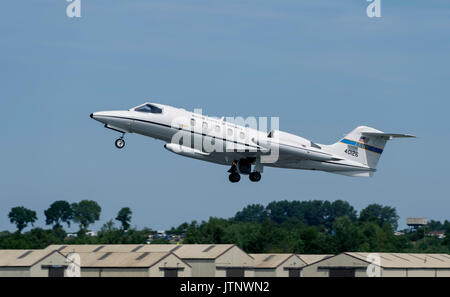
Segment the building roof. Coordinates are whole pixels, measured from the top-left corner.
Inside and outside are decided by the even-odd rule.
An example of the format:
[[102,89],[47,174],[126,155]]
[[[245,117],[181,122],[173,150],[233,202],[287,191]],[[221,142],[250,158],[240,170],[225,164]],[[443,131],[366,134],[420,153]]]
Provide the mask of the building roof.
[[[51,245],[45,249],[55,249],[59,251],[64,254],[66,254],[74,252],[78,253],[87,252],[131,252],[138,251],[138,247],[143,246],[138,244],[113,244],[109,245],[105,244],[81,244],[77,245]],[[160,250],[163,251],[171,251],[170,250]]]
[[334,256],[335,255],[329,254],[297,254],[298,257],[307,265],[309,265],[327,258]]
[[67,254],[73,252],[81,253],[82,252],[172,252],[182,259],[215,259],[236,245],[230,244],[156,244],[131,244],[103,245],[51,245],[46,249],[55,249],[59,251],[63,254]]
[[284,263],[289,259],[292,257],[296,257],[297,258],[297,262],[301,265],[298,267],[306,265],[301,259],[299,259],[297,255],[293,254],[250,254],[250,256],[254,258],[255,262],[254,263],[254,268],[258,269],[259,268],[276,268],[283,264]]
[[229,250],[236,246],[232,244],[193,244],[183,245],[185,244],[177,246],[177,248],[172,251],[176,254],[181,258],[186,259],[215,259],[227,252]]
[[144,268],[148,268],[153,266],[171,254],[170,252],[135,252],[137,253],[129,252],[79,252],[81,264],[81,267],[123,267]]
[[[409,253],[374,253],[380,256],[380,267],[387,268],[450,268],[450,255],[446,254],[429,254]],[[375,254],[373,253],[363,253],[347,252],[343,253],[356,258],[363,261],[370,263],[367,258],[371,254]]]
[[53,250],[49,250],[0,250],[0,267],[30,267],[34,265],[57,251]]

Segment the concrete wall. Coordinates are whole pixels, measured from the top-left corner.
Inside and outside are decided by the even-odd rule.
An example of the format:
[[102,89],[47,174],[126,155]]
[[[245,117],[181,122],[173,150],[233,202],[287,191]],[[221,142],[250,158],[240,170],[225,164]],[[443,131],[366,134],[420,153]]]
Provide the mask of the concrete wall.
[[383,269],[382,267],[381,272],[381,276],[384,277],[405,277],[407,276],[406,271],[406,269]]
[[319,267],[328,267],[332,268],[343,267],[352,267],[357,268],[355,275],[358,276],[367,276],[365,271],[366,271],[368,265],[369,264],[365,262],[345,254],[339,254],[339,255],[320,261],[309,266],[305,266],[301,272],[301,276],[306,277],[329,277],[329,269],[319,269]]
[[178,270],[178,276],[181,277],[189,277],[193,274],[192,273],[191,267],[184,262],[179,258],[172,254],[171,254],[159,262],[155,265],[151,267],[149,272],[151,277],[164,277],[164,271],[159,268],[163,268],[166,267],[173,268],[177,267],[181,268],[185,268],[182,270]]
[[290,258],[276,269],[276,277],[289,277],[289,271],[286,269],[284,268],[301,268],[304,266],[304,262],[296,256],[291,256]]
[[29,277],[30,275],[30,271],[29,267],[0,267],[0,277]]
[[48,268],[44,266],[63,266],[67,265],[66,258],[62,255],[56,252],[55,252],[50,255],[46,257],[31,267],[0,267],[0,277],[48,277]]
[[[30,276],[35,277],[48,277],[48,268],[46,267],[45,266],[64,266],[68,265],[66,258],[66,257],[61,254],[57,252],[55,252],[43,259],[30,268]],[[44,269],[43,266],[45,267]]]
[[81,267],[81,276],[84,277],[149,277],[149,272],[148,268],[85,268]]
[[222,268],[223,267],[247,267],[251,270],[245,269],[245,277],[249,277],[254,276],[253,265],[254,260],[247,254],[236,246],[234,246],[226,252],[215,260],[216,267],[221,267],[221,269],[216,269],[215,274],[216,277],[226,277],[226,270]]
[[215,275],[215,265],[214,260],[210,259],[182,259],[191,266],[191,276],[194,277],[214,277]]
[[272,268],[265,268],[261,269],[259,267],[258,269],[254,269],[254,277],[275,277],[277,276],[277,272],[276,269]]
[[437,269],[437,276],[440,277],[450,277],[450,269]]

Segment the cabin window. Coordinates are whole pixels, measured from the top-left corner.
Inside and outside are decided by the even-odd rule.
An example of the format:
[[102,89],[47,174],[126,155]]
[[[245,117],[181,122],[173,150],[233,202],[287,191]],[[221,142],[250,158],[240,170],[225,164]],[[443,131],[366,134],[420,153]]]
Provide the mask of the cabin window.
[[207,131],[208,129],[208,123],[207,122],[203,122],[203,126],[202,126],[204,131]]
[[194,127],[196,123],[195,119],[192,118],[190,121],[191,126]]
[[215,131],[218,132],[220,132],[221,128],[220,129],[220,125],[216,125],[215,127]]
[[244,132],[240,132],[240,134],[239,134],[241,139],[245,139],[245,135]]
[[232,136],[233,134],[233,130],[230,128],[228,128],[227,132],[228,136]]
[[135,109],[135,111],[147,113],[155,113],[157,114],[162,113],[162,109],[154,105],[150,104],[146,104],[144,105],[139,107]]

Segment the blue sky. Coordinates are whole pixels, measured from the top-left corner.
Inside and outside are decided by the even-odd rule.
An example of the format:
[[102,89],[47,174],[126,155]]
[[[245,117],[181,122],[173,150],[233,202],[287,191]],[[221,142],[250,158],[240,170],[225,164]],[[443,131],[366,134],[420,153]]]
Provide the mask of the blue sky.
[[[211,216],[230,217],[250,203],[266,204],[274,200],[346,200],[360,210],[372,202],[395,207],[401,217],[399,227],[405,227],[406,216],[422,216],[439,220],[449,219],[448,171],[450,160],[444,155],[449,146],[450,6],[447,0],[382,0],[382,19],[368,18],[365,11],[368,4],[365,0],[338,1],[264,0],[177,0],[119,1],[82,0],[82,18],[70,20],[65,13],[67,2],[63,0],[32,1],[16,0],[3,3],[0,13],[0,100],[2,132],[0,151],[0,230],[15,230],[6,217],[11,207],[22,205],[38,212],[37,226],[46,226],[43,211],[55,200],[79,201],[85,199],[97,200],[102,208],[101,220],[91,227],[96,229],[115,216],[121,207],[128,206],[133,210],[133,225],[158,229],[170,228],[186,221],[207,219]],[[279,116],[281,130],[300,135],[319,143],[332,143],[359,125],[368,125],[387,132],[403,132],[418,135],[416,140],[397,140],[388,144],[373,178],[353,178],[317,172],[287,170],[267,168],[260,183],[251,183],[245,178],[238,184],[229,184],[225,167],[182,157],[164,150],[161,142],[138,135],[127,135],[127,147],[120,151],[112,145],[118,134],[105,128],[88,117],[93,111],[129,108],[146,101],[153,101],[189,109],[202,108],[204,113],[213,116]]]

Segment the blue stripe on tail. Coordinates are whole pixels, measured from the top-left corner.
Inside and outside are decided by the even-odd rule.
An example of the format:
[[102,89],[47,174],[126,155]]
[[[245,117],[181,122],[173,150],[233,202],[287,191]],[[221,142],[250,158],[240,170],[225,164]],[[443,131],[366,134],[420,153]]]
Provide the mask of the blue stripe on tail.
[[375,153],[382,154],[383,151],[384,150],[370,145],[355,141],[343,138],[340,142],[346,144],[347,144],[363,149],[370,151]]

